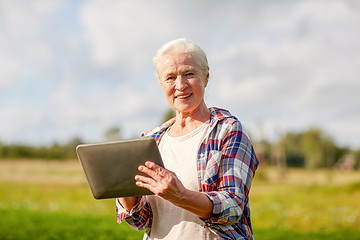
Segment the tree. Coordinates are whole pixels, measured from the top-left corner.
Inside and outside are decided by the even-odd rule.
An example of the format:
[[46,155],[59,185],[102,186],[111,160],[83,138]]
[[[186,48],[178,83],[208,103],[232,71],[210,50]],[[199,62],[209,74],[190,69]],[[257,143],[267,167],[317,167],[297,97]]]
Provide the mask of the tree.
[[311,128],[305,132],[295,133],[289,132],[285,135],[284,140],[284,146],[287,159],[288,166],[295,166],[304,167],[309,169],[322,168],[331,168],[339,157],[340,157],[349,150],[337,147],[331,138],[325,135],[323,131],[317,128]]
[[121,131],[120,128],[116,126],[112,127],[110,127],[110,128],[106,130],[105,135],[106,142],[107,141],[111,141],[120,140],[121,138],[121,133],[120,135]]
[[321,166],[322,164],[321,162],[324,157],[323,155],[322,138],[322,134],[320,130],[318,129],[312,128],[305,132],[302,137],[301,145],[302,149],[305,159],[305,167],[309,169],[314,169]]
[[288,166],[299,167],[303,167],[304,165],[304,155],[301,146],[301,134],[288,132],[284,137],[283,140],[284,148],[286,156]]
[[287,166],[286,157],[286,153],[284,147],[284,142],[283,138],[280,138],[280,140],[272,146],[271,153],[271,158],[275,167],[276,167],[278,175],[279,180],[283,180],[286,176],[286,170]]
[[165,122],[176,116],[176,113],[174,109],[172,108],[168,108],[163,117],[162,122]]

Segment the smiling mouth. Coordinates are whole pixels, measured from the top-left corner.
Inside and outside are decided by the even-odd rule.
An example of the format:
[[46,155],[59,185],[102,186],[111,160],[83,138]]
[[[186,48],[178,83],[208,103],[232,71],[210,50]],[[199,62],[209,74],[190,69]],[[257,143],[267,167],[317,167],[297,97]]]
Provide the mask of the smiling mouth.
[[176,96],[176,98],[181,99],[185,99],[191,96],[193,94],[190,93],[185,95],[180,95]]

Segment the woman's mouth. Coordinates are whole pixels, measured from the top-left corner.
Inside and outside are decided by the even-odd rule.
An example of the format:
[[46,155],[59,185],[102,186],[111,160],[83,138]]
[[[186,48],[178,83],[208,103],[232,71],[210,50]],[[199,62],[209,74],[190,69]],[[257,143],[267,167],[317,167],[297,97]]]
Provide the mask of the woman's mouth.
[[190,93],[188,94],[177,95],[176,98],[181,99],[185,99],[191,96],[193,94]]

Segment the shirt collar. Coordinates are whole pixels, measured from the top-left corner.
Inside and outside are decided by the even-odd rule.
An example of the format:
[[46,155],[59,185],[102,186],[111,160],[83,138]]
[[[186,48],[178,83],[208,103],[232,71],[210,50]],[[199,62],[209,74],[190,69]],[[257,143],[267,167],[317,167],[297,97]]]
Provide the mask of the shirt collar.
[[[173,125],[175,121],[175,117],[167,121],[158,127],[146,132],[141,135],[143,137],[150,137],[154,138],[157,142],[159,142],[161,138],[168,128]],[[234,116],[230,114],[230,112],[224,109],[214,107],[210,107],[212,108],[209,108],[211,115],[211,124],[210,128],[214,127],[217,123],[218,122],[224,119],[229,117],[234,118]]]

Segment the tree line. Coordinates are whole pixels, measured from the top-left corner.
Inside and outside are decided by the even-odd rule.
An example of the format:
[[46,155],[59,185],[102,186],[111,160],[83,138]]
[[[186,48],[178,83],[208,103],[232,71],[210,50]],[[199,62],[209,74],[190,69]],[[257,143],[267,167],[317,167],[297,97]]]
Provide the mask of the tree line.
[[65,144],[61,144],[55,143],[50,146],[34,146],[22,144],[4,144],[0,143],[0,159],[37,159],[56,160],[60,160],[73,159],[77,157],[75,150],[77,145],[81,144],[83,142],[79,138],[75,138]]
[[[278,141],[274,142],[270,142],[266,140],[260,140],[254,142],[255,149],[262,164],[283,167],[301,167],[309,169],[324,168],[332,168],[338,166],[344,161],[346,156],[351,156],[352,163],[352,168],[360,168],[360,149],[354,151],[347,147],[343,147],[336,145],[332,139],[319,129],[315,128],[310,129],[302,132],[288,132],[280,136]],[[41,146],[39,147],[27,145],[8,145],[0,143],[0,159],[45,159],[50,160],[54,159],[58,160],[73,159],[77,158],[75,150],[77,145],[83,143],[80,138],[75,138],[65,144],[54,144],[50,146]],[[112,127],[107,130],[105,134],[106,140],[111,141],[121,139],[120,132],[120,128]]]
[[341,168],[360,168],[360,149],[356,150],[352,150],[348,147],[339,146],[319,128],[311,128],[302,132],[288,132],[280,136],[278,141],[271,143],[265,140],[261,140],[255,143],[258,155],[261,159],[263,163],[280,167],[302,167],[307,169],[328,168],[332,168],[336,167]]
[[[80,144],[84,143],[80,137],[75,137],[67,143],[63,144],[55,143],[50,146],[42,146],[38,147],[29,145],[19,144],[2,144],[0,141],[0,159],[37,159],[56,160],[60,160],[73,159],[77,158],[76,151],[76,147]],[[119,127],[115,126],[107,129],[104,134],[105,141],[113,141],[121,139],[121,132]]]
[[[253,142],[257,154],[260,160],[262,165],[269,165],[281,168],[289,166],[292,167],[300,167],[309,169],[338,167],[341,168],[360,168],[360,149],[354,150],[347,147],[339,146],[319,128],[311,128],[301,132],[289,132],[280,135],[277,141],[271,142],[264,139],[260,139]],[[34,146],[17,144],[9,145],[0,143],[0,159],[46,159],[50,160],[54,159],[59,160],[72,159],[76,159],[76,146],[83,143],[78,136],[63,145],[56,143],[50,146],[42,146],[38,147]],[[122,139],[121,134],[121,129],[117,126],[108,128],[105,132],[104,135],[106,141],[113,141]],[[163,114],[162,123],[175,116],[175,111],[170,108]]]

